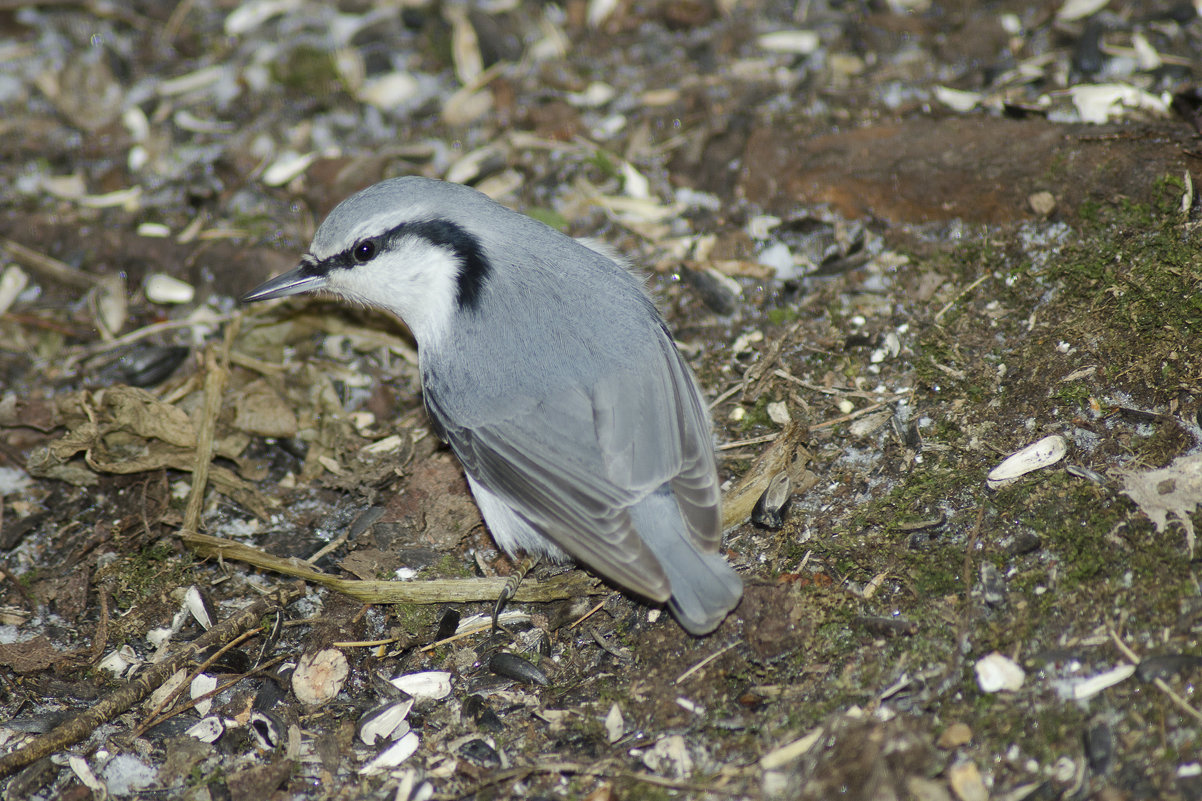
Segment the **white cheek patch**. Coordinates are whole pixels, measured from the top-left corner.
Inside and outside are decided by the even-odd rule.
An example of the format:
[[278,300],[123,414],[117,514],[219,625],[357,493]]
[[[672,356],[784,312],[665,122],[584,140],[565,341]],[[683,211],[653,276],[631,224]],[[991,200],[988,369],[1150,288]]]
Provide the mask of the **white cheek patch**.
[[330,273],[330,289],[358,302],[390,312],[401,318],[414,334],[420,344],[433,344],[444,337],[455,312],[458,292],[459,262],[447,250],[430,245],[426,240],[417,237],[405,239],[367,263]]

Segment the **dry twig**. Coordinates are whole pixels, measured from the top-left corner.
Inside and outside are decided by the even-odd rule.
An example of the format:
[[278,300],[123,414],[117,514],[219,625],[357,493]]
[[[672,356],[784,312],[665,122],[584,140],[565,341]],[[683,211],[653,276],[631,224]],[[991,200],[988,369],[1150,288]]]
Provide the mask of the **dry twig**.
[[[383,581],[344,579],[319,572],[301,561],[276,557],[259,549],[226,539],[198,533],[181,532],[181,538],[200,554],[245,562],[254,566],[313,582],[350,596],[365,603],[416,603],[423,604],[495,601],[507,581],[503,578],[447,579],[420,581]],[[593,579],[578,570],[540,582],[524,581],[513,598],[516,602],[539,602],[560,600],[609,592]]]
[[[1202,713],[1190,705],[1182,696],[1177,693],[1160,677],[1154,677],[1153,682],[1160,690],[1166,694],[1175,706],[1198,721],[1202,721]],[[1108,629],[1109,635],[1115,645],[1133,665],[1138,665],[1142,659],[1125,643],[1114,629]]]

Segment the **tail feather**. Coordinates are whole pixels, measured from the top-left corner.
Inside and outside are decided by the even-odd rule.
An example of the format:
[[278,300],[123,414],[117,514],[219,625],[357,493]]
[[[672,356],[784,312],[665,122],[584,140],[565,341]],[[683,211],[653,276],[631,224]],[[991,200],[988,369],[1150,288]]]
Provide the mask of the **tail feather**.
[[658,560],[671,585],[671,597],[667,604],[680,625],[691,634],[698,636],[712,632],[739,602],[743,587],[741,579],[720,554],[702,552],[690,539],[671,489],[666,485],[631,508],[631,517],[642,539]]

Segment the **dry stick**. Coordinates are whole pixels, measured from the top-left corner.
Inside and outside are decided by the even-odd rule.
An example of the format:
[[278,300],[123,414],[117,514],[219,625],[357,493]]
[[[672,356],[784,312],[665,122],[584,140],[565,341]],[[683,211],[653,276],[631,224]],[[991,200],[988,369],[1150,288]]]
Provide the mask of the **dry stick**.
[[975,574],[973,552],[980,540],[985,510],[983,503],[978,509],[978,513],[965,552],[962,568],[962,577],[965,587],[965,594],[966,602],[963,608],[963,613],[958,617],[956,629],[956,646],[953,653],[962,653],[961,646],[968,636],[968,630],[970,623],[968,617],[973,613],[972,592]]
[[[462,632],[458,632],[447,637],[424,646],[419,651],[426,653],[435,650],[440,647],[449,643],[478,634],[491,631],[492,627],[491,621],[484,621],[478,625]],[[338,642],[333,644],[337,646]]]
[[160,718],[161,713],[174,701],[185,688],[190,688],[191,682],[230,650],[249,638],[258,634],[257,630],[245,631],[224,645],[196,668],[170,693],[153,709],[146,715],[144,721],[133,733],[133,738],[139,737],[148,729],[171,716],[170,714]]
[[222,314],[209,319],[199,320],[188,319],[172,320],[149,324],[111,340],[92,344],[82,348],[70,357],[76,360],[115,350],[138,341],[172,330],[215,326],[234,319],[237,314]]
[[[65,284],[82,289],[90,289],[100,282],[100,277],[71,266],[61,261],[9,239],[0,239],[0,250],[6,251],[13,260],[37,273],[43,278],[58,284]],[[0,5],[2,11],[4,5]]]
[[590,618],[592,616],[601,609],[608,600],[608,596],[607,598],[598,603],[582,615],[569,626],[569,629],[574,629]]
[[[376,648],[397,643],[401,641],[402,637],[390,637],[392,638],[364,641],[335,641],[331,643],[331,647],[338,648]],[[308,621],[301,621],[307,623]]]
[[[1177,693],[1161,677],[1155,677],[1152,682],[1169,697],[1170,701],[1180,709],[1197,720],[1202,721],[1202,713],[1190,705],[1182,696]],[[1115,629],[1109,628],[1108,633],[1115,645],[1132,664],[1138,666],[1141,659],[1122,639]]]
[[99,620],[93,638],[93,643],[90,655],[90,660],[93,664],[100,660],[103,655],[107,643],[110,618],[108,589],[102,584],[97,592],[99,605]]
[[760,397],[771,380],[778,361],[786,346],[794,340],[804,321],[799,319],[788,330],[785,334],[772,342],[761,357],[759,361],[750,366],[745,373],[742,387],[743,391],[742,398],[746,400]]
[[690,676],[735,647],[741,643],[742,639],[736,639],[720,649],[699,661],[676,678],[672,684],[679,684]]
[[[162,713],[158,719],[143,725],[134,733],[134,737],[139,736],[145,731],[164,722],[195,708],[203,701],[210,699],[235,686],[246,679],[265,674],[273,669],[279,664],[295,656],[286,652],[263,663],[256,668],[247,673],[237,674],[233,678],[218,685],[211,690],[196,696],[165,713]],[[259,632],[253,630],[245,634],[259,635]],[[184,683],[190,684],[190,681]]]
[[122,713],[157,689],[177,670],[185,664],[198,658],[202,652],[259,625],[262,617],[304,596],[306,589],[303,584],[295,583],[258,600],[193,641],[184,645],[162,662],[156,664],[95,704],[47,733],[36,737],[19,750],[0,756],[0,778],[88,737],[102,724]]
[[195,0],[182,0],[176,7],[167,20],[160,33],[160,45],[171,46],[179,33],[187,16],[192,10],[195,4]]
[[780,432],[774,432],[769,434],[747,439],[729,442],[717,446],[718,451],[723,451],[736,449],[756,445],[763,444],[774,441],[780,436]]
[[213,449],[216,424],[222,403],[222,397],[228,377],[228,366],[230,345],[240,326],[240,317],[236,315],[227,329],[220,362],[214,346],[208,345],[205,354],[204,406],[197,435],[197,444],[191,489],[187,502],[181,534],[198,532]]
[[[418,581],[389,581],[344,579],[321,573],[301,561],[277,557],[256,548],[215,536],[181,531],[180,537],[199,554],[229,560],[237,560],[258,567],[316,583],[365,603],[414,603],[423,604],[495,601],[506,584],[506,578],[446,579]],[[599,585],[598,581],[579,571],[573,571],[541,582],[524,581],[512,599],[517,602],[543,602],[576,598],[580,596],[608,593],[608,589]]]
[[720,404],[731,397],[742,388],[742,383],[737,383],[722,393],[709,403],[709,407],[711,410],[715,408]]
[[[263,663],[250,672],[236,675],[231,679],[218,685],[211,690],[188,700],[165,714],[151,725],[157,726],[170,719],[195,708],[203,701],[210,699],[235,686],[246,679],[265,674],[281,663],[293,657],[295,655],[285,653]],[[140,733],[145,729],[139,729]]]
[[891,401],[875,403],[850,413],[818,423],[810,427],[810,431],[818,430],[830,427],[854,420],[886,406]]
[[936,313],[934,320],[935,324],[940,324],[943,316],[961,300],[992,275],[987,272],[971,283],[961,291]]
[[20,580],[3,565],[0,565],[0,576],[8,581],[21,597],[28,607],[37,608],[38,602],[31,597]]

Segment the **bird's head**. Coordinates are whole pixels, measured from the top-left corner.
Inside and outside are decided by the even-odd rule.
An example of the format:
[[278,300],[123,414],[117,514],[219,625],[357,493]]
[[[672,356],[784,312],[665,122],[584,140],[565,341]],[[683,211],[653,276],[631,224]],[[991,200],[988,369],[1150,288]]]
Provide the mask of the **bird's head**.
[[410,176],[389,180],[366,189],[339,204],[319,227],[310,248],[296,268],[262,284],[241,298],[245,303],[321,291],[328,292],[346,300],[392,312],[409,326],[420,346],[433,345],[446,336],[456,314],[473,311],[479,304],[493,269],[480,238],[470,228],[484,216],[504,211],[474,189]]

